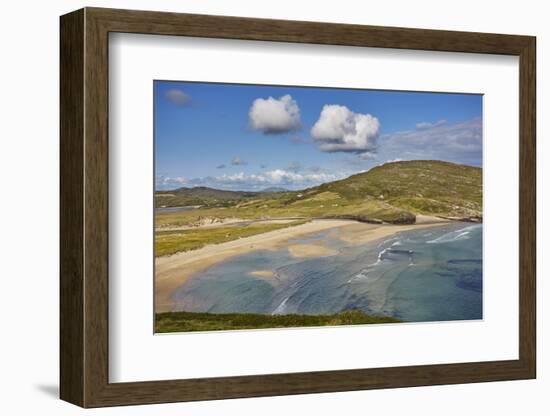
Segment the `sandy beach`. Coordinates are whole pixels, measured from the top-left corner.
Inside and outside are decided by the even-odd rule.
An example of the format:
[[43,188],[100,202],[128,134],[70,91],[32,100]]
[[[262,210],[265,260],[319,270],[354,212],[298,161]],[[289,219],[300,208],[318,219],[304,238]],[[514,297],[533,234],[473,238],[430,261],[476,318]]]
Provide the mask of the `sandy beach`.
[[[294,244],[288,245],[288,241],[296,238],[305,236],[312,233],[329,230],[334,237],[351,244],[362,244],[384,238],[399,232],[442,225],[449,222],[435,217],[421,216],[417,224],[407,225],[387,225],[369,224],[348,220],[313,220],[305,224],[273,231],[224,243],[204,247],[200,249],[161,257],[155,259],[155,308],[157,313],[171,311],[174,307],[171,297],[173,292],[195,274],[232,257],[252,252],[258,250],[276,250],[287,246],[292,256],[309,258],[327,256],[337,253],[320,243],[310,244]],[[269,278],[269,271],[260,271],[259,275]]]

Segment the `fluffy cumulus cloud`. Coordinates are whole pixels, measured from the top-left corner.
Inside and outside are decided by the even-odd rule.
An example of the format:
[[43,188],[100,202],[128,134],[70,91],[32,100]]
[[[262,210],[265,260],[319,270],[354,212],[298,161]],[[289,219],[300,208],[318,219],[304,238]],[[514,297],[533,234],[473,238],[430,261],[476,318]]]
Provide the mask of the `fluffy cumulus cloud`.
[[437,159],[472,165],[481,165],[482,159],[482,121],[479,117],[471,120],[457,123],[451,123],[442,121],[434,123],[418,123],[416,129],[380,137],[380,149],[384,156],[391,158],[416,159]]
[[272,97],[265,99],[259,98],[254,101],[249,111],[249,124],[252,129],[260,131],[266,134],[276,134],[285,133],[301,129],[300,110],[296,101],[288,94],[277,99]]
[[389,163],[391,163],[400,162],[404,160],[400,158],[395,158],[393,159],[386,160],[384,161],[379,163],[379,165],[383,165]]
[[251,191],[264,189],[268,187],[277,186],[286,188],[290,190],[301,189],[344,178],[347,174],[343,173],[311,172],[303,173],[294,172],[284,169],[275,169],[265,172],[248,174],[243,172],[232,174],[226,174],[219,176],[211,176],[199,178],[171,177],[161,176],[157,178],[157,189],[174,189],[180,187],[185,187],[206,186],[219,189],[236,190],[247,190]]
[[183,90],[174,88],[175,89],[170,89],[165,92],[165,96],[169,101],[178,106],[184,106],[188,105],[191,101],[191,96]]
[[379,134],[380,124],[379,120],[375,117],[369,114],[355,113],[345,106],[339,105],[325,105],[322,110],[319,118],[311,130],[311,135],[319,145],[321,150],[327,152],[349,152],[359,154],[367,154],[375,150],[376,140]]

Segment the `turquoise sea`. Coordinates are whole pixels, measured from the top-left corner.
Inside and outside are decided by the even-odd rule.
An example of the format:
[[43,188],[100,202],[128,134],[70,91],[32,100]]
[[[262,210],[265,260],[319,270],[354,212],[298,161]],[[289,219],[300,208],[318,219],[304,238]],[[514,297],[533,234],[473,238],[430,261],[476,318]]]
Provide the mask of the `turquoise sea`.
[[[178,309],[190,312],[290,314],[330,314],[348,310],[359,309],[369,314],[390,316],[409,322],[482,319],[482,224],[454,223],[448,225],[399,233],[387,239],[360,245],[351,245],[333,237],[330,231],[316,233],[304,238],[292,240],[290,244],[311,243],[321,239],[328,247],[337,250],[338,254],[326,257],[305,259],[292,257],[286,249],[271,251],[257,251],[222,262],[191,278],[173,294]],[[249,273],[258,270],[274,270],[274,277],[256,277]]]

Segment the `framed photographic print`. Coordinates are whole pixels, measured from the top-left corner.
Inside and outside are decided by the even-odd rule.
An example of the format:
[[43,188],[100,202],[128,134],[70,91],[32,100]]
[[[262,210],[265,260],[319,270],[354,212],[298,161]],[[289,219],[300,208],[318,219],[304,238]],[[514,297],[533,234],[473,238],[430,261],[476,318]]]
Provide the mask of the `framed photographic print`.
[[536,377],[535,293],[535,37],[88,8],[61,17],[61,399],[86,407],[154,403],[522,379]]

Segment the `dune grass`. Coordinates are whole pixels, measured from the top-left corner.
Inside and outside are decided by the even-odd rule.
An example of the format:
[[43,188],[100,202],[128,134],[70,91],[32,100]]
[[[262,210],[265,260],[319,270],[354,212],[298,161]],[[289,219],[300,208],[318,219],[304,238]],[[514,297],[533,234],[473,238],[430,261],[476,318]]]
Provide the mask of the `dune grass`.
[[401,321],[390,317],[376,316],[370,316],[359,310],[352,310],[330,315],[299,315],[295,314],[281,315],[254,314],[248,313],[216,314],[208,313],[174,312],[156,314],[155,321],[155,333],[163,333],[206,331],[248,329],[286,328],[291,327],[311,327],[368,324],[396,323]]
[[253,224],[242,226],[215,227],[173,231],[157,231],[155,234],[155,256],[158,257],[185,251],[195,250],[210,244],[217,244],[272,231],[302,224],[308,221],[299,220],[286,223],[271,223]]

